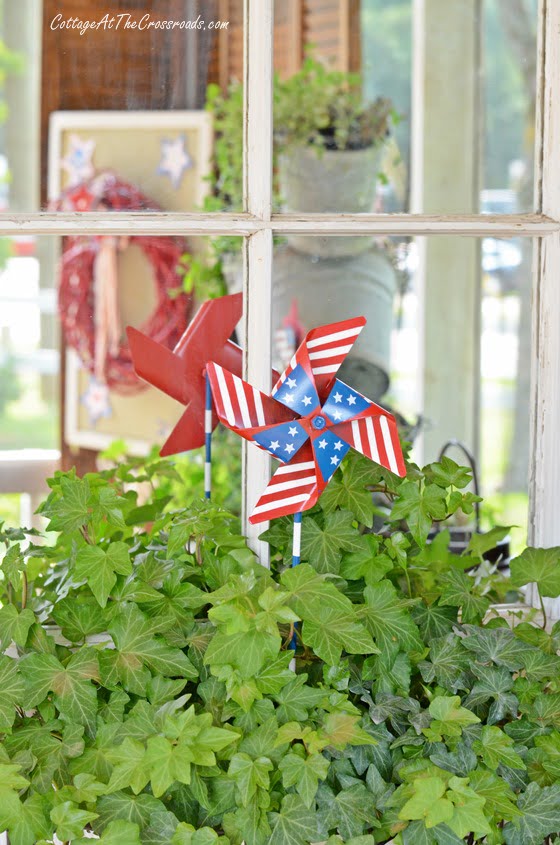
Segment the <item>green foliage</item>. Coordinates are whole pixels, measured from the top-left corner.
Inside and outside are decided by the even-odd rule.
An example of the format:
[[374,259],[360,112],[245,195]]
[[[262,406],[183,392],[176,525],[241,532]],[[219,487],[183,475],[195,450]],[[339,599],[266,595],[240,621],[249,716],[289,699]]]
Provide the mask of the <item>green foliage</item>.
[[[47,845],[54,837],[86,845],[84,830],[95,832],[106,845],[304,845],[323,841],[331,845],[456,845],[461,842],[514,845],[541,844],[560,830],[560,629],[539,630],[526,621],[512,630],[487,612],[511,587],[503,575],[473,568],[486,541],[459,558],[448,551],[444,530],[428,545],[426,537],[433,523],[471,506],[468,472],[448,460],[422,468],[410,465],[407,479],[397,479],[357,455],[348,457],[334,488],[303,521],[302,564],[290,567],[291,519],[277,520],[264,535],[271,547],[271,570],[260,566],[241,535],[237,517],[217,504],[193,499],[187,507],[175,508],[173,492],[180,476],[169,461],[122,462],[107,471],[78,478],[74,472],[55,474],[41,511],[49,521],[47,539],[30,530],[1,527],[0,632],[0,823],[14,845]],[[555,551],[527,550],[514,565],[514,584],[535,583],[546,594],[554,594]],[[380,534],[369,533],[373,515],[372,490],[386,498],[386,525]],[[296,674],[290,668],[293,631],[297,637]],[[137,489],[147,483],[153,494],[140,503]]]
[[286,80],[276,79],[274,94],[274,123],[276,139],[281,148],[297,145],[310,145],[323,149],[351,150],[381,144],[386,140],[391,125],[392,105],[389,100],[380,97],[370,104],[363,103],[360,75],[329,69],[319,61],[308,55],[299,71]]

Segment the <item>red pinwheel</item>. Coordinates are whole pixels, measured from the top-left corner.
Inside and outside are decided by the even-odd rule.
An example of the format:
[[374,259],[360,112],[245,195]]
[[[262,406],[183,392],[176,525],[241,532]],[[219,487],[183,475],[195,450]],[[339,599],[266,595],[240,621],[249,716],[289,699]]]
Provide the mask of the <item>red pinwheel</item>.
[[[205,369],[207,361],[212,358],[236,372],[241,374],[242,358],[241,348],[228,339],[242,315],[242,293],[205,302],[201,307],[173,350],[169,349],[132,327],[128,327],[127,333],[135,370],[138,376],[183,404],[188,406],[161,450],[161,455],[168,455],[197,448],[205,444]],[[214,416],[212,429],[219,421]]]
[[314,505],[351,447],[399,476],[406,474],[395,418],[391,414],[334,377],[367,321],[358,317],[314,329],[308,334],[268,397],[216,362],[209,363],[207,368],[218,417],[226,426],[283,462],[274,475],[251,515],[250,522],[256,523],[309,509]]

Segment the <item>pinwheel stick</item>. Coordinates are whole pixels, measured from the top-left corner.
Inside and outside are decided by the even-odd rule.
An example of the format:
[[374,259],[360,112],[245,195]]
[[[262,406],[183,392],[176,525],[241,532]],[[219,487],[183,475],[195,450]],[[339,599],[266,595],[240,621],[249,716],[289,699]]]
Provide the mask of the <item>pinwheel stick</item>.
[[206,370],[205,379],[206,385],[204,425],[205,431],[205,454],[204,477],[204,495],[206,499],[211,499],[211,467],[212,445],[212,394],[209,376]]
[[[294,514],[293,536],[292,549],[292,567],[296,566],[300,563],[301,549],[301,538],[302,512],[298,512]],[[297,643],[296,631],[294,630],[291,642],[290,647],[294,652],[294,657],[290,663],[290,668],[295,672],[295,654]]]

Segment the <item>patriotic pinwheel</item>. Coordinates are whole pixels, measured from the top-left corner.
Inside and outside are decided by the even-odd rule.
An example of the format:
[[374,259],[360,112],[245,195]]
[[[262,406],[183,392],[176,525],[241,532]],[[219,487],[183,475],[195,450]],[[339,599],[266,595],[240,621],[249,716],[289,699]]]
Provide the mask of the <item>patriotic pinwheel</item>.
[[256,523],[289,514],[300,514],[314,505],[351,447],[399,476],[406,475],[395,419],[391,414],[334,377],[367,321],[359,317],[314,329],[308,333],[285,371],[272,390],[272,396],[265,395],[216,362],[208,363],[207,369],[218,417],[226,426],[284,463],[275,473],[252,513],[249,521]]

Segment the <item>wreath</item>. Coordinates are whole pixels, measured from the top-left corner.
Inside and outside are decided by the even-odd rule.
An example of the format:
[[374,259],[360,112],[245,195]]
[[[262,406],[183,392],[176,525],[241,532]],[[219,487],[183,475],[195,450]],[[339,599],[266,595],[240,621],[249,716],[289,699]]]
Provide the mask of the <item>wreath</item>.
[[[186,329],[192,297],[183,293],[174,296],[182,281],[177,269],[181,257],[189,248],[184,238],[169,236],[130,236],[124,238],[110,236],[68,237],[64,239],[59,272],[59,312],[67,345],[76,350],[84,366],[100,382],[119,393],[132,394],[148,387],[136,376],[128,343],[118,314],[118,283],[117,270],[118,252],[133,245],[139,246],[151,266],[156,292],[156,306],[139,330],[172,349]],[[66,190],[52,206],[55,210],[92,211],[104,208],[117,211],[161,210],[159,205],[110,171],[105,171],[82,183]]]

